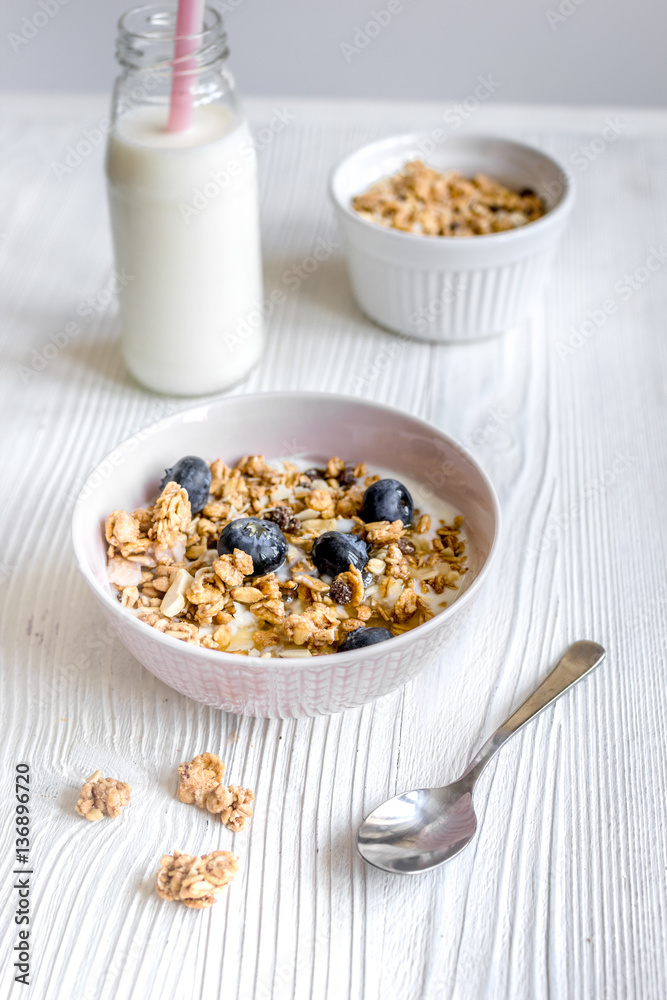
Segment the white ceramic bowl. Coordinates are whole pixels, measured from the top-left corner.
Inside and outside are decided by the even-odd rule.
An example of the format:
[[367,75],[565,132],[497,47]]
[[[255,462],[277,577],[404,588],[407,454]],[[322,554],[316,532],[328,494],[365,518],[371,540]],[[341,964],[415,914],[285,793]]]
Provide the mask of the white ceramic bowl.
[[[294,392],[234,396],[203,403],[162,421],[124,441],[93,470],[79,496],[73,514],[73,546],[80,571],[121,640],[145,667],[177,691],[205,704],[241,715],[283,718],[329,714],[370,701],[397,688],[414,676],[445,647],[463,620],[484,579],[498,534],[499,509],[492,485],[470,456],[437,428],[394,409],[344,396]],[[194,453],[235,463],[244,454],[260,453],[273,458],[301,457],[317,462],[339,453],[352,463],[362,461],[406,475],[425,484],[423,495],[414,498],[425,507],[432,492],[449,500],[465,515],[469,547],[469,568],[462,593],[452,605],[427,623],[388,642],[349,652],[310,658],[262,658],[220,653],[191,645],[164,635],[139,621],[119,603],[106,578],[103,525],[112,509],[133,510],[157,496],[163,470],[184,454]]]
[[[407,134],[389,138],[367,145],[348,156],[331,172],[330,191],[345,244],[352,287],[360,308],[373,320],[392,331],[420,339],[440,342],[477,340],[517,326],[533,312],[548,279],[553,253],[575,199],[570,179],[557,162],[536,148],[506,139],[486,136],[455,136],[436,144],[430,135]],[[532,188],[545,199],[549,211],[541,219],[514,230],[475,237],[438,237],[408,234],[367,221],[352,209],[352,199],[378,180],[392,174],[409,161],[419,157],[438,170],[455,169],[467,176],[484,173],[513,189]]]

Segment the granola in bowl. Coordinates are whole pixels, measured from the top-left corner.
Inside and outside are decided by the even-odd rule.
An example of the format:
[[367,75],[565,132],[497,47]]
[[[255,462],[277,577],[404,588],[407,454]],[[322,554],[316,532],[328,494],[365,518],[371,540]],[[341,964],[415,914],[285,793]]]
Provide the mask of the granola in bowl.
[[541,218],[547,211],[545,203],[531,187],[516,191],[481,173],[469,179],[453,169],[443,173],[417,160],[406,163],[395,175],[383,178],[352,200],[353,209],[365,219],[382,226],[417,235],[459,237],[485,235],[514,229]]
[[262,455],[248,455],[231,468],[219,459],[209,463],[189,455],[167,470],[154,504],[130,512],[115,510],[106,518],[107,574],[122,606],[149,626],[182,641],[225,653],[265,657],[320,656],[388,640],[427,621],[453,601],[466,572],[467,555],[462,516],[444,502],[430,497],[427,511],[414,507],[419,485],[397,481],[361,464],[353,466],[334,456],[317,468],[290,461],[266,461]]

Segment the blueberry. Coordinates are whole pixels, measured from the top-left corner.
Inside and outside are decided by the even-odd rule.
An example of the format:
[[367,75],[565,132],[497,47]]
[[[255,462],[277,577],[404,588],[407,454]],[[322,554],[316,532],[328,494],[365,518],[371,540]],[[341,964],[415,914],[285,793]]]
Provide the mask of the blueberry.
[[187,456],[182,458],[172,467],[165,471],[165,475],[161,481],[161,490],[169,482],[174,481],[187,491],[193,514],[199,513],[208,501],[211,481],[211,474],[208,464],[202,459],[196,456]]
[[338,648],[338,651],[345,652],[377,643],[393,638],[392,634],[388,629],[381,627],[360,627],[348,633],[342,643]]
[[241,549],[253,558],[254,575],[263,575],[274,571],[283,564],[287,555],[288,544],[281,530],[275,522],[252,517],[242,517],[231,521],[221,532],[218,542],[218,555],[231,554],[234,549]]
[[311,552],[312,559],[320,574],[327,574],[334,577],[340,573],[348,571],[351,564],[361,571],[366,565],[369,559],[367,545],[360,537],[353,534],[334,531],[329,531],[322,534],[314,541]]
[[363,496],[360,516],[366,523],[385,520],[390,522],[401,520],[406,527],[411,523],[414,511],[414,504],[411,496],[405,485],[394,479],[380,479],[367,488]]

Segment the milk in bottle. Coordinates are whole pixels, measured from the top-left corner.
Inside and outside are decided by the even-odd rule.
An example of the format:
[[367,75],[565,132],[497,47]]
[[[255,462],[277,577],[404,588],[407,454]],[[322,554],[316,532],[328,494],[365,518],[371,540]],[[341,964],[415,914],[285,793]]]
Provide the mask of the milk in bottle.
[[120,295],[121,344],[127,367],[140,382],[159,393],[193,395],[221,391],[242,379],[260,358],[264,339],[258,310],[262,297],[256,158],[250,131],[238,107],[231,78],[223,67],[227,52],[220,14],[207,7],[192,86],[194,97],[191,126],[182,131],[168,132],[169,95],[172,69],[170,55],[173,45],[173,14],[157,7],[142,7],[123,16],[117,53],[124,70],[116,85],[113,126],[107,150],[107,177],[116,269],[125,276]]

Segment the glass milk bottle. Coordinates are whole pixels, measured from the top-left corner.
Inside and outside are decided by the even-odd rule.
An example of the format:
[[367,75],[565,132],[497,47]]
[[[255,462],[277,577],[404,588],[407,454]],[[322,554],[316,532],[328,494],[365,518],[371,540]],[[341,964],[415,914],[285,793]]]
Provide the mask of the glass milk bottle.
[[[129,370],[144,386],[164,394],[196,395],[225,390],[246,376],[262,354],[263,332],[259,319],[262,289],[255,148],[246,122],[239,109],[233,80],[225,65],[228,52],[222,18],[213,8],[205,8],[202,33],[188,37],[188,59],[180,58],[175,31],[176,10],[149,5],[130,10],[120,21],[116,55],[123,70],[115,85],[106,164],[116,270],[121,274],[120,309],[122,351]],[[187,126],[170,132],[170,98],[174,73],[190,104]]]

